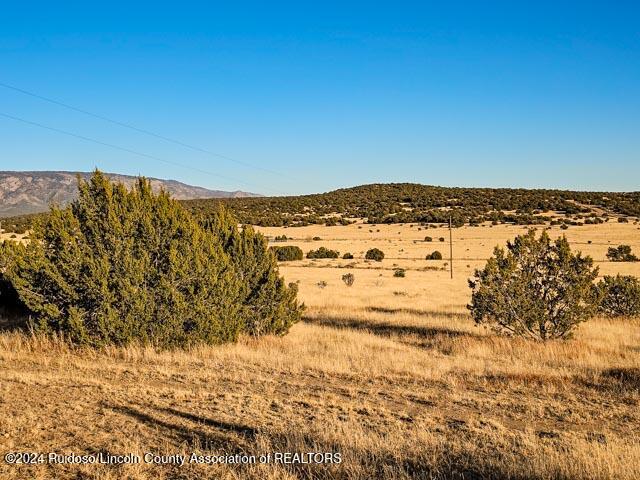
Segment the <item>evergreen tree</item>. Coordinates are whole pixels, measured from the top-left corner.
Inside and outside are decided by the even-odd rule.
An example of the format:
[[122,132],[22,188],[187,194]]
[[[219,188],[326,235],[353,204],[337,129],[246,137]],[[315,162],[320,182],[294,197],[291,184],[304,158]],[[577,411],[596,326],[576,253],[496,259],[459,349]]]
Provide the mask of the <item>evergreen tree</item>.
[[602,280],[596,284],[595,288],[598,299],[598,311],[606,316],[615,317],[623,316],[628,317],[635,317],[640,316],[640,280],[633,276],[619,274],[615,276],[604,276]]
[[274,269],[275,260],[261,237],[246,229],[239,233],[234,223],[222,213],[215,228],[203,228],[196,219],[165,193],[154,194],[148,181],[141,178],[130,192],[122,185],[113,185],[99,171],[87,182],[79,181],[79,198],[65,209],[55,208],[36,225],[28,245],[17,244],[3,248],[6,258],[4,276],[33,315],[37,330],[62,332],[74,341],[94,345],[113,343],[122,344],[134,340],[166,346],[186,345],[195,342],[218,343],[235,340],[243,330],[253,333],[283,333],[299,313],[294,290],[286,288]]
[[468,307],[477,324],[487,324],[497,331],[542,340],[569,337],[577,324],[588,319],[594,312],[596,302],[593,293],[593,283],[599,270],[593,267],[592,258],[572,253],[568,241],[564,237],[552,242],[545,231],[537,239],[533,230],[522,235],[507,243],[507,252],[497,246],[483,270],[475,270],[474,279],[468,282],[473,292],[471,302]]
[[244,330],[251,335],[274,334],[286,334],[290,327],[300,319],[301,309],[297,302],[297,284],[287,286],[278,272],[277,260],[273,251],[268,248],[268,243],[264,236],[257,232],[250,226],[245,225],[242,229],[238,228],[236,220],[221,204],[215,215],[204,223],[206,229],[220,236],[224,250],[230,257],[240,281],[243,310],[243,318]]

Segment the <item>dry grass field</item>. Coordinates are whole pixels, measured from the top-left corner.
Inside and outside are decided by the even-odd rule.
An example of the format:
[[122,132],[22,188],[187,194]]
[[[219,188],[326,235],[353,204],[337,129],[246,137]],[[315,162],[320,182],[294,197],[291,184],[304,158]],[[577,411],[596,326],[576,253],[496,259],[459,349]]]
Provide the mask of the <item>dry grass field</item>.
[[[267,236],[286,235],[304,251],[323,246],[354,254],[355,260],[304,260],[280,266],[288,281],[299,283],[301,300],[307,305],[304,319],[283,338],[242,339],[238,344],[162,353],[149,348],[73,349],[63,342],[12,332],[0,333],[0,452],[36,452],[121,454],[150,452],[167,455],[196,452],[256,455],[278,452],[340,452],[341,464],[277,463],[245,465],[232,464],[36,465],[10,465],[0,462],[0,478],[70,479],[329,478],[431,478],[640,479],[640,320],[595,319],[582,325],[573,340],[543,344],[497,336],[474,325],[465,308],[470,296],[466,282],[473,269],[482,266],[494,247],[527,230],[517,226],[467,227],[454,230],[454,278],[444,269],[446,261],[425,261],[424,256],[436,249],[448,256],[447,230],[414,226],[356,224],[342,227],[260,228]],[[637,224],[613,224],[551,229],[552,236],[565,233],[574,248],[594,257],[602,274],[622,273],[640,276],[640,263],[612,263],[605,260],[607,247],[627,244],[640,253],[640,230]],[[387,253],[384,262],[364,262],[364,251],[375,246]],[[340,278],[347,271],[355,274],[355,284],[348,288]],[[393,277],[396,266],[407,270],[404,278]]]

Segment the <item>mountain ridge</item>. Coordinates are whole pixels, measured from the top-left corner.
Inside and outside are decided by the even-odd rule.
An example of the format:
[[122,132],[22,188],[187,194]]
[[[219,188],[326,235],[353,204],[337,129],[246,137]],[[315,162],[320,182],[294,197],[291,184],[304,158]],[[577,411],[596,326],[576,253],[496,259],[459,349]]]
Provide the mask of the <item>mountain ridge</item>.
[[[7,170],[0,172],[0,217],[7,217],[24,215],[43,212],[47,210],[51,204],[66,205],[77,196],[77,176],[87,180],[93,172],[57,171],[21,171]],[[152,183],[152,188],[157,189],[163,188],[178,200],[216,198],[232,198],[259,197],[260,195],[251,192],[213,190],[202,187],[190,185],[175,180],[146,177]],[[113,181],[123,183],[129,186],[139,177],[114,173],[104,173]]]

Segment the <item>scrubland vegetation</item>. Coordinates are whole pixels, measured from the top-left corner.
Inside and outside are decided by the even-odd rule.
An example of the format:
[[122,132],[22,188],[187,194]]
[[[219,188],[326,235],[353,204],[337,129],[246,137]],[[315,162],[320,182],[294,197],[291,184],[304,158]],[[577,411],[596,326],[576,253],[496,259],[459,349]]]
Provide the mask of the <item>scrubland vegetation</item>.
[[607,252],[607,258],[612,261],[621,262],[634,262],[639,260],[632,252],[632,248],[628,245],[620,245],[616,248],[610,247]]
[[[51,215],[44,230],[35,229],[28,245],[12,246],[5,259],[20,258],[27,262],[22,277],[4,267],[4,293],[29,298],[31,286],[54,285],[27,302],[32,314],[43,311],[46,335],[9,328],[0,335],[0,447],[5,451],[110,452],[202,453],[341,452],[341,464],[209,465],[0,465],[0,477],[133,479],[268,478],[435,478],[634,479],[640,476],[640,320],[638,316],[640,262],[610,262],[607,249],[618,244],[640,249],[638,227],[633,221],[592,223],[561,230],[562,221],[534,232],[518,226],[485,223],[457,228],[454,234],[453,280],[442,268],[449,259],[435,258],[419,224],[362,228],[362,221],[342,226],[239,229],[225,211],[195,219],[160,195],[157,219],[135,220],[135,208],[107,216],[80,204]],[[115,284],[96,282],[106,265],[140,257],[131,253],[137,241],[114,229],[112,215],[140,228],[167,228],[176,244],[139,246],[154,253],[159,265],[179,266],[187,279],[213,269],[227,298],[212,310],[212,318],[227,321],[238,307],[237,342],[211,346],[208,341],[178,342],[182,348],[159,348],[140,334],[126,342],[68,342],[68,329],[53,308],[89,298],[77,285],[88,285],[101,295],[68,328],[89,328],[92,315],[148,296],[152,307],[167,297],[198,295],[197,288],[173,291],[183,277],[169,276],[153,262],[144,265],[162,279],[155,287],[138,280],[139,265],[129,265]],[[35,244],[39,240],[80,268],[93,283],[80,283]],[[214,263],[193,271],[201,248],[210,248]],[[136,204],[148,199],[141,184],[137,193],[116,192]],[[323,244],[314,250],[337,254],[301,257],[317,236]],[[5,326],[20,324],[20,312],[4,309]],[[98,223],[107,232],[96,238],[78,226]],[[205,326],[212,320],[197,308],[190,312],[184,307],[179,318],[201,314]],[[445,238],[445,230],[435,225],[432,238]],[[54,306],[40,310],[40,295]],[[278,242],[271,250],[260,233]],[[101,245],[118,245],[117,249],[102,252]],[[146,243],[165,236],[144,235]],[[137,310],[140,320],[155,317]],[[171,323],[181,333],[186,325]]]
[[[185,205],[194,213],[206,216],[214,210],[217,203],[224,202],[242,223],[264,226],[344,225],[356,218],[365,218],[369,224],[392,223],[447,223],[451,215],[454,226],[459,227],[465,224],[477,225],[483,222],[512,223],[527,225],[539,225],[553,221],[560,225],[577,225],[608,221],[609,215],[640,217],[640,193],[592,192],[580,192],[551,190],[452,188],[403,183],[399,184],[375,184],[343,189],[321,194],[292,197],[273,197],[186,201]],[[559,210],[564,215],[560,218],[552,215]]]
[[[550,224],[564,227],[606,223],[613,217],[619,222],[629,222],[628,216],[640,217],[640,192],[584,192],[548,190],[470,188],[454,188],[400,183],[396,184],[374,184],[336,190],[328,193],[298,196],[187,200],[182,203],[194,215],[206,218],[216,214],[220,204],[224,204],[241,223],[262,226],[299,226],[312,225],[345,226],[360,218],[371,224],[421,223],[426,224],[448,223],[450,216],[455,228],[467,224],[476,226],[484,222],[491,222],[496,225],[506,223],[525,225],[539,225]],[[15,229],[26,230],[33,221],[33,215],[6,219],[6,232]]]

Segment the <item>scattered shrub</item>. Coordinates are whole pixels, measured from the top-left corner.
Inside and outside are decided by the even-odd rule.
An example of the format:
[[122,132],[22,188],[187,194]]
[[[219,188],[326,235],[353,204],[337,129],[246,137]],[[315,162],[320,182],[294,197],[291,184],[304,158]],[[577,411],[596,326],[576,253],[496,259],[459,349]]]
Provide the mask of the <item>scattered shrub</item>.
[[552,243],[546,231],[537,239],[533,230],[507,243],[507,252],[497,246],[483,270],[476,270],[473,279],[468,282],[472,292],[471,302],[468,306],[476,323],[489,325],[496,331],[541,340],[569,337],[576,326],[594,313],[595,305],[593,282],[597,276],[598,268],[592,268],[592,258],[572,253],[568,241],[564,237]]
[[382,261],[384,258],[384,252],[377,248],[372,248],[367,251],[365,255],[365,259],[370,260],[378,261]]
[[405,269],[401,268],[398,268],[394,270],[394,277],[403,278],[406,276],[406,272]]
[[349,287],[353,285],[355,280],[355,277],[353,273],[349,273],[342,275],[342,281]]
[[619,245],[617,248],[611,247],[608,250],[606,255],[609,260],[613,262],[633,262],[638,261],[638,258],[633,254],[629,245]]
[[274,253],[278,261],[288,261],[303,260],[303,251],[299,247],[295,246],[274,246],[270,248]]
[[607,316],[615,317],[620,316],[632,317],[633,316],[640,316],[640,281],[635,276],[621,275],[619,274],[615,276],[606,276],[599,282],[595,285],[598,302],[598,308],[599,312]]
[[327,249],[326,247],[321,247],[316,250],[312,250],[307,253],[306,257],[310,259],[318,259],[329,258],[334,259],[339,257],[339,252],[334,250]]
[[342,258],[345,259],[352,259],[355,257],[350,253],[348,252],[344,254]]
[[429,254],[426,256],[426,260],[442,260],[443,256],[442,256],[441,252],[440,252],[436,250],[430,254]]

